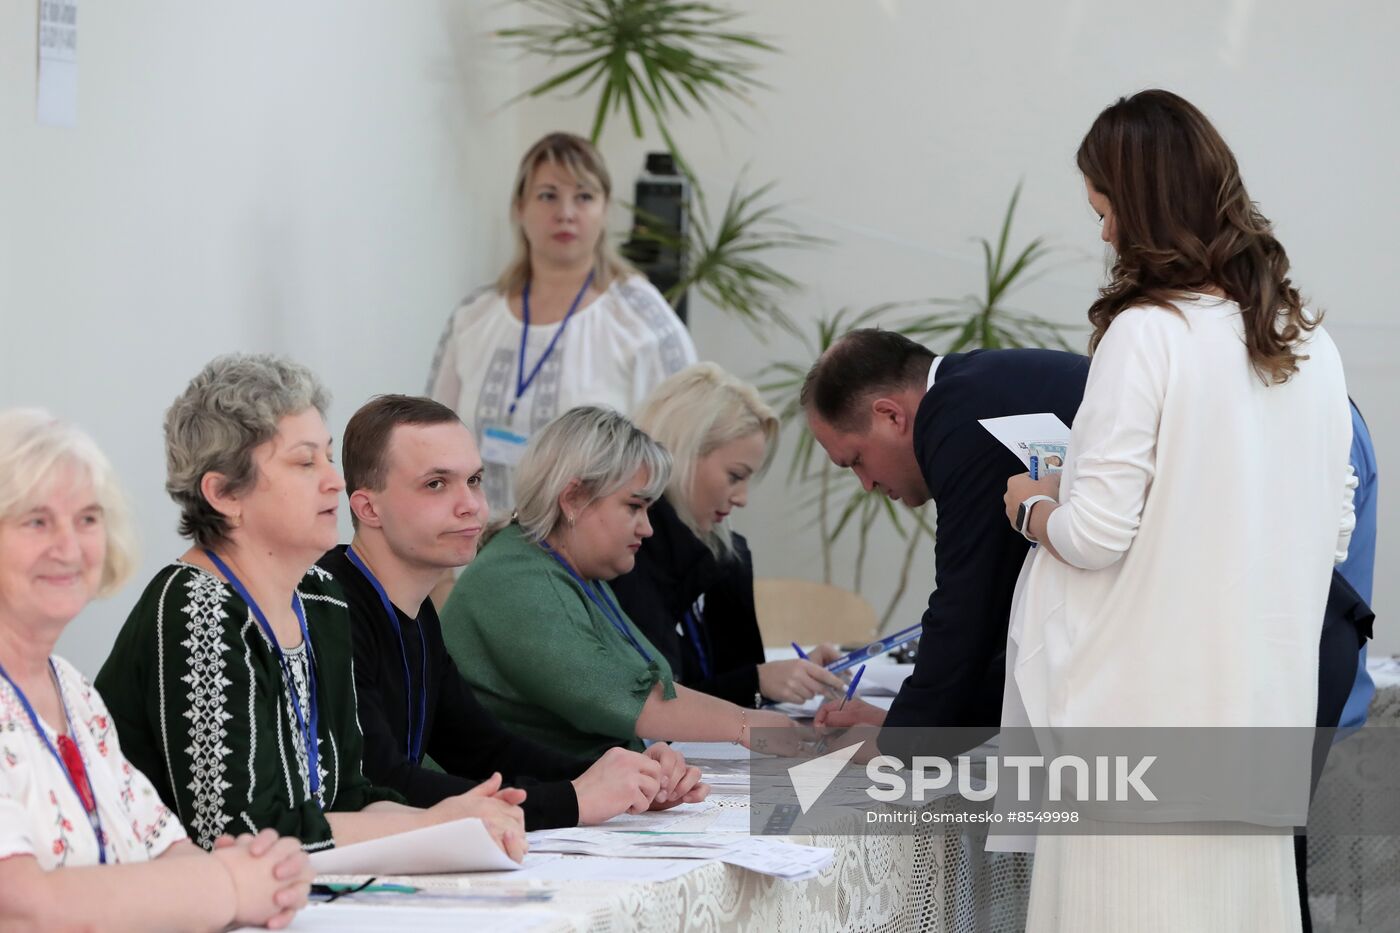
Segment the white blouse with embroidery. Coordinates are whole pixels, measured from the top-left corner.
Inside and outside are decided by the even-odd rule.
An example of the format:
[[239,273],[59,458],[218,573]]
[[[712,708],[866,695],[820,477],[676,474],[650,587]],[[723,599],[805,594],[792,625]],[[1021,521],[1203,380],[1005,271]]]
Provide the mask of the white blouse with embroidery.
[[[544,355],[563,324],[531,325],[525,335],[527,372],[544,360],[528,390],[517,400],[523,324],[511,311],[506,297],[492,287],[473,294],[450,318],[436,353],[428,385],[429,396],[455,410],[481,441],[488,427],[495,426],[529,437],[574,405],[602,405],[630,415],[660,381],[696,362],[696,350],[687,330],[663,296],[640,274],[613,282],[597,299],[576,311],[549,357]],[[513,468],[485,456],[483,488],[494,515],[508,515],[513,507]]]
[[[33,855],[43,869],[99,864],[99,850],[91,823],[64,770],[37,734],[21,701],[9,684],[0,678],[0,859],[18,855]],[[151,783],[123,757],[109,712],[94,687],[70,663],[55,655],[53,662],[71,722],[71,735],[82,755],[106,840],[107,863],[148,861],[187,836],[175,816],[164,806]],[[43,722],[49,741],[57,747],[58,733]]]

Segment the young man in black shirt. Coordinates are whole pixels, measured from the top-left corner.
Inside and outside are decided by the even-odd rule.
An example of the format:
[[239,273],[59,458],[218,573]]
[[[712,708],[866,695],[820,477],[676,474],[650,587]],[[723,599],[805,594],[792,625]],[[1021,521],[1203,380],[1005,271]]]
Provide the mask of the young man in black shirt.
[[[399,790],[414,806],[427,806],[499,775],[528,793],[523,805],[528,830],[604,822],[616,815],[701,800],[709,791],[680,753],[661,743],[642,754],[614,747],[595,762],[574,758],[507,732],[477,700],[446,651],[430,592],[446,571],[472,561],[489,514],[481,487],[482,463],[471,433],[450,409],[428,399],[392,395],[373,398],[352,417],[343,440],[343,466],[356,532],[351,545],[334,548],[318,563],[338,580],[348,601],[354,634],[355,678],[359,718],[365,739],[364,772],[373,782]],[[428,755],[443,771],[424,766]]]

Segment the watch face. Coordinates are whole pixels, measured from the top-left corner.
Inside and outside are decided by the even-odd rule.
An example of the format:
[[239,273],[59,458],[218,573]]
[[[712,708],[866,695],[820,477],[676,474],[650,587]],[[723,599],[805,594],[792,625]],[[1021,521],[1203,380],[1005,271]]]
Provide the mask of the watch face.
[[1027,508],[1024,502],[1018,505],[1016,524],[1018,529],[1024,531],[1027,519]]

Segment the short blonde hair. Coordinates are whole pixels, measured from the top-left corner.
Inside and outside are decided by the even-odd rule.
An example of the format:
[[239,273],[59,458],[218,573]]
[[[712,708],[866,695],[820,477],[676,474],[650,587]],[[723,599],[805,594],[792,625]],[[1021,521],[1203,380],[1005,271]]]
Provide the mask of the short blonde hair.
[[637,425],[668,449],[676,462],[665,495],[681,519],[718,556],[733,555],[731,531],[719,523],[708,533],[700,533],[689,505],[698,461],[720,447],[757,432],[765,438],[765,455],[757,475],[765,473],[775,455],[780,428],[779,420],[754,387],[732,375],[716,364],[702,361],[675,374],[656,387],[642,405],[636,417]]
[[281,418],[316,408],[324,418],[331,396],[310,370],[292,361],[265,354],[230,354],[214,358],[191,382],[166,413],[164,425],[167,468],[166,490],[181,510],[179,533],[206,549],[226,542],[231,523],[207,501],[201,488],[204,475],[213,472],[225,476],[225,492],[236,493],[253,487],[258,477],[253,450],[275,436]]
[[667,486],[673,460],[665,449],[616,410],[582,405],[566,411],[540,431],[531,440],[516,470],[516,519],[529,539],[540,543],[564,521],[558,501],[571,481],[578,480],[591,502],[617,492],[641,469],[646,468],[649,482],[637,495],[653,502]]
[[[515,255],[497,282],[497,289],[506,296],[521,292],[531,276],[530,245],[517,218],[531,178],[540,164],[551,163],[569,172],[577,182],[588,182],[598,186],[606,204],[611,200],[612,186],[609,174],[601,155],[589,141],[579,136],[561,132],[552,132],[536,142],[522,158],[512,190],[510,216],[515,235]],[[593,273],[595,286],[604,291],[614,280],[623,280],[638,273],[617,254],[610,241],[605,227],[600,233],[596,247]]]
[[38,408],[15,408],[0,411],[0,520],[9,520],[35,506],[64,474],[60,467],[71,466],[80,471],[91,482],[98,504],[102,509],[106,540],[105,556],[97,596],[108,596],[117,589],[131,576],[138,560],[130,509],[110,462],[90,436],[75,426],[59,421],[46,411]]

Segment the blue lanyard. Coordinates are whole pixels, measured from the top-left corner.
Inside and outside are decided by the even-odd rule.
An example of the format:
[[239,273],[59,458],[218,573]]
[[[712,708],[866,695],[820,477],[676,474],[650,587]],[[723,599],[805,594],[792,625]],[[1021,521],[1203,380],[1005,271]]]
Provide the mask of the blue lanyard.
[[426,646],[421,621],[416,620],[421,649],[420,684],[416,731],[408,659],[397,611],[380,582],[351,546],[346,548],[346,555],[349,560],[369,582],[377,594],[399,641],[404,674],[405,700],[407,707],[408,721],[407,755],[415,765],[421,763],[425,729],[427,698],[427,663]]
[[700,621],[693,608],[686,612],[683,618],[683,623],[687,634],[696,652],[703,680],[710,681],[712,674],[711,667],[703,644],[703,640],[699,628]]
[[274,648],[282,672],[284,684],[295,714],[297,726],[303,737],[309,772],[307,776],[312,799],[317,800],[320,788],[318,736],[319,732],[318,705],[315,671],[315,660],[303,609],[295,592],[292,598],[292,608],[297,617],[307,656],[309,715],[304,714],[294,686],[289,664],[283,654],[278,640],[264,613],[236,575],[212,550],[206,549],[204,553],[225,578],[253,613],[263,632]]
[[[64,714],[66,730],[83,764],[83,768],[93,803],[93,808],[90,812],[83,806],[96,838],[99,854],[99,864],[106,864],[105,849],[105,836],[98,811],[96,789],[74,732],[59,677],[51,657],[49,665]],[[35,711],[28,698],[0,664],[0,674],[13,690],[31,721],[35,732],[59,766],[79,802],[83,805],[83,797],[74,778],[57,749],[47,736]]]
[[600,588],[596,590],[592,587],[548,544],[541,542],[541,547],[553,557],[583,589],[590,601],[601,610],[615,628],[634,648],[646,662],[652,663],[651,657],[633,635],[624,621],[620,607],[614,606]]
[[528,389],[555,348],[567,325],[593,281],[594,273],[591,271],[543,353],[527,377],[525,373],[525,356],[530,324],[530,281],[526,281],[522,294],[522,319],[523,325],[521,334],[515,396],[509,407],[509,414],[514,415],[519,400]]

